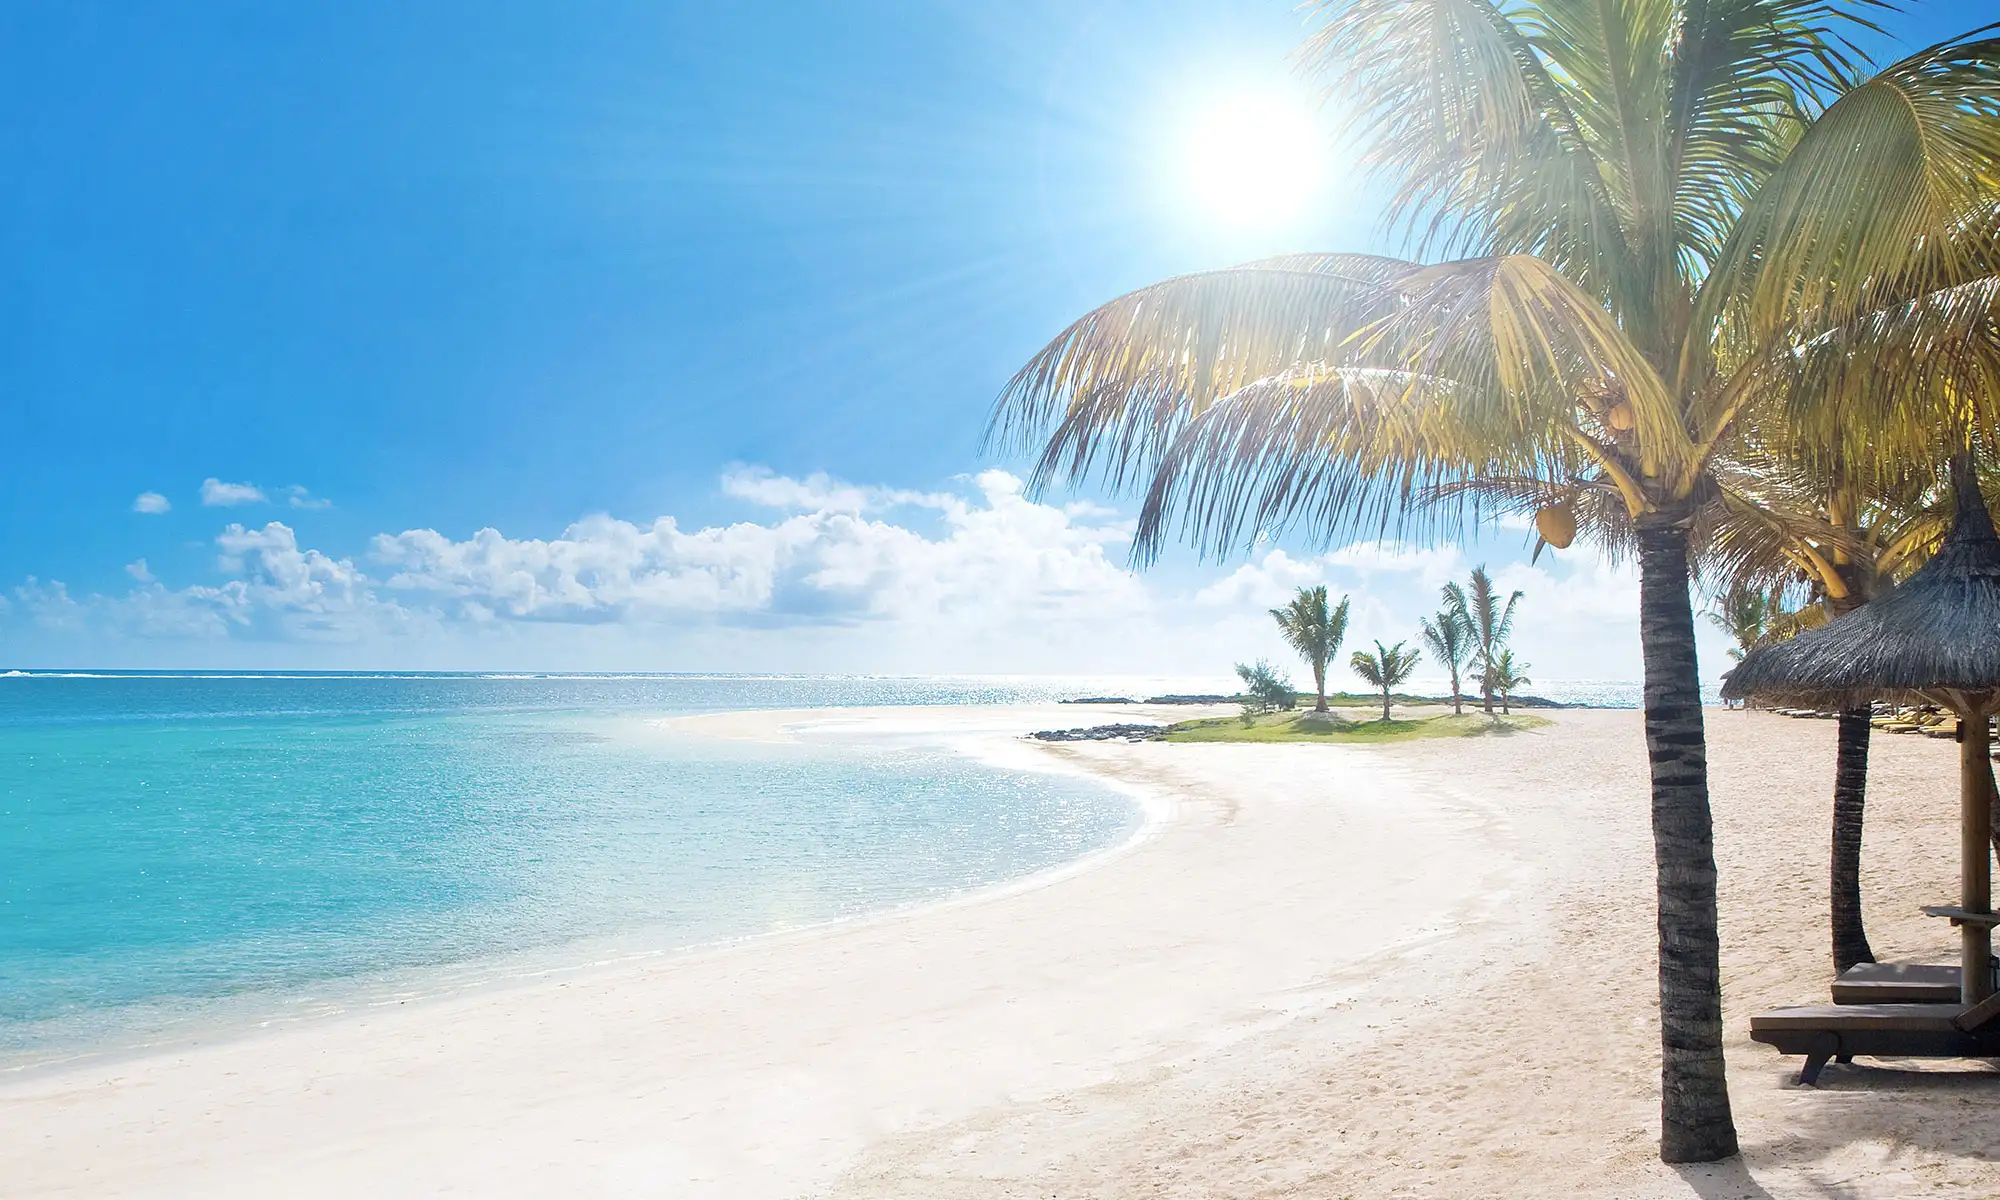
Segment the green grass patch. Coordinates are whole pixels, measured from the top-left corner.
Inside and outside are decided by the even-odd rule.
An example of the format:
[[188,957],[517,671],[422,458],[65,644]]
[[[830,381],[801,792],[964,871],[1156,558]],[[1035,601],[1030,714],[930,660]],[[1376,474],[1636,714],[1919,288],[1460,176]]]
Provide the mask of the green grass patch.
[[1525,714],[1487,716],[1483,714],[1445,715],[1416,719],[1328,720],[1310,713],[1280,712],[1255,716],[1248,725],[1239,717],[1208,718],[1171,725],[1164,738],[1170,742],[1219,742],[1373,744],[1441,738],[1505,735],[1550,724],[1546,718]]

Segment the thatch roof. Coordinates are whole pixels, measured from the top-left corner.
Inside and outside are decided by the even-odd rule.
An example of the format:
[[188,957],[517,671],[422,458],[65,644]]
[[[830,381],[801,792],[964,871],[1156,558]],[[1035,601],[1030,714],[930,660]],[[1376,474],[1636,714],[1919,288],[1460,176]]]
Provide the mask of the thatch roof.
[[1818,703],[1860,704],[1872,698],[1952,691],[1987,693],[2000,691],[2000,545],[1967,455],[1952,464],[1957,507],[1954,525],[1935,556],[1899,587],[1817,629],[1751,653],[1724,678],[1722,692],[1729,699],[1757,697]]

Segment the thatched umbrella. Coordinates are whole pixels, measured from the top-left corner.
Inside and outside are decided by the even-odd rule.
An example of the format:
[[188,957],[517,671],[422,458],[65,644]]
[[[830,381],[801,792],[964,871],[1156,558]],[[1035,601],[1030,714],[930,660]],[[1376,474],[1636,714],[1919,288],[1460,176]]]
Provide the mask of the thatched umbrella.
[[1957,517],[1937,554],[1902,585],[1822,627],[1751,653],[1724,678],[1723,695],[1732,700],[1753,696],[1817,704],[1852,706],[1880,697],[1917,700],[1950,709],[1958,716],[1961,787],[1961,905],[1926,910],[1952,919],[1962,930],[1962,998],[1973,1005],[1992,993],[1991,940],[1996,919],[1991,906],[1989,719],[2000,707],[2000,542],[1978,487],[1969,454],[1952,463]]

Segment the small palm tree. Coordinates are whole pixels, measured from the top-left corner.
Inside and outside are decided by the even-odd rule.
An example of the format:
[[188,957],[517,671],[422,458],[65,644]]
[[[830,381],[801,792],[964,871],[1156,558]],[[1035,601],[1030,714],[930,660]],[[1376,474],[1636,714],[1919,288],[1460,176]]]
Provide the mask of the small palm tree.
[[1769,590],[1756,588],[1740,581],[1734,583],[1718,598],[1716,607],[1708,612],[1709,620],[1733,638],[1737,644],[1727,652],[1730,658],[1739,661],[1753,648],[1773,631],[1773,626],[1785,612],[1776,595]]
[[1524,673],[1530,664],[1516,661],[1511,649],[1502,649],[1492,664],[1490,675],[1491,685],[1501,698],[1503,715],[1510,712],[1508,702],[1511,694],[1521,688],[1532,684],[1533,680]]
[[1344,639],[1349,611],[1349,599],[1344,597],[1336,608],[1329,609],[1327,588],[1320,586],[1312,588],[1301,588],[1288,606],[1270,610],[1286,641],[1307,663],[1312,671],[1316,695],[1315,712],[1328,712],[1325,681],[1327,667]]
[[1386,647],[1377,639],[1375,652],[1356,651],[1350,661],[1352,669],[1372,685],[1381,689],[1383,698],[1382,721],[1390,720],[1391,691],[1409,678],[1421,658],[1420,651],[1405,649],[1406,643],[1399,641],[1394,647]]
[[1437,613],[1434,620],[1426,618],[1422,623],[1423,640],[1438,661],[1448,667],[1450,674],[1454,715],[1462,713],[1461,670],[1471,649],[1472,631],[1463,614],[1447,606]]
[[1468,588],[1462,589],[1455,583],[1444,585],[1443,592],[1445,608],[1466,625],[1471,635],[1471,667],[1480,673],[1483,710],[1492,714],[1495,690],[1492,678],[1493,665],[1511,634],[1516,605],[1524,593],[1516,589],[1502,604],[1491,578],[1483,564],[1471,572]]

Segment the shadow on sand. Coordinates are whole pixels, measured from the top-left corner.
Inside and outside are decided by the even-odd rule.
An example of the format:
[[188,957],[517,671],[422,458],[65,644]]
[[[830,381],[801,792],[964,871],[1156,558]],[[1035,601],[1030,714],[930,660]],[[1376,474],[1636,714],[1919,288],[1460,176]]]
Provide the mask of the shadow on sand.
[[[1770,1200],[1773,1194],[1753,1177],[1752,1168],[1768,1177],[1783,1174],[1786,1195],[1811,1195],[1833,1200],[1850,1200],[1872,1192],[1869,1186],[1817,1178],[1815,1169],[1833,1150],[1858,1141],[1926,1151],[1944,1158],[2000,1161],[2000,1141],[1989,1137],[1990,1114],[2000,1102],[2000,1069],[1977,1060],[1950,1060],[1907,1065],[1896,1060],[1862,1061],[1851,1065],[1829,1064],[1815,1088],[1797,1088],[1795,1065],[1786,1070],[1787,1090],[1796,1089],[1807,1103],[1792,1109],[1790,1135],[1775,1143],[1748,1146],[1746,1156],[1712,1164],[1684,1165],[1675,1168],[1693,1196],[1706,1200]],[[1951,1106],[1952,1111],[1940,1112],[1940,1100]]]
[[1673,1168],[1688,1186],[1692,1194],[1704,1200],[1771,1200],[1771,1194],[1754,1180],[1742,1158],[1736,1157],[1717,1163],[1679,1165]]

